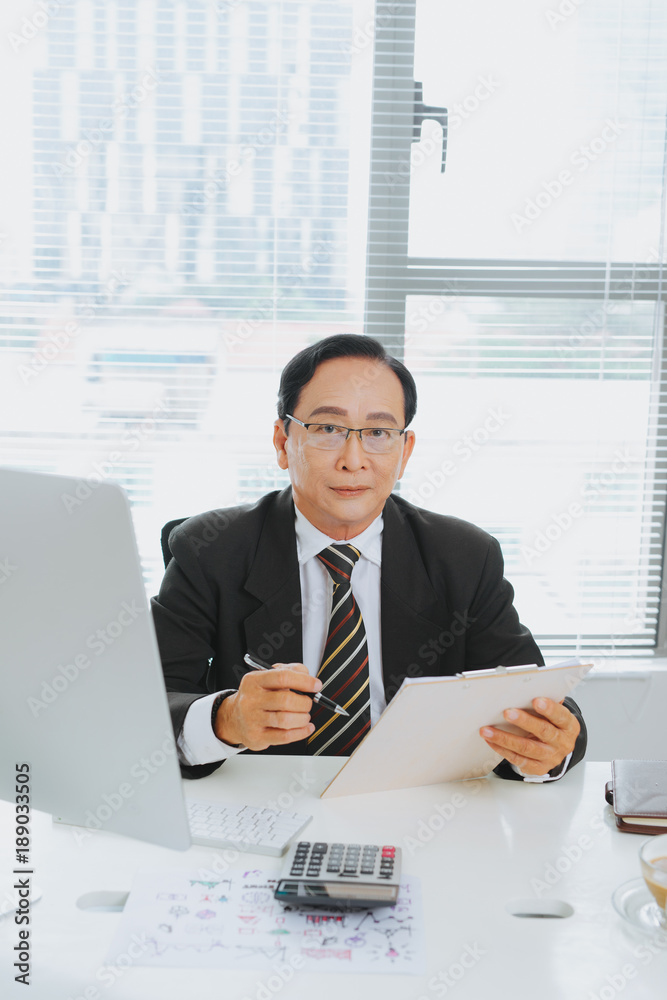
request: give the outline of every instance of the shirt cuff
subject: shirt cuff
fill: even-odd
[[[177,748],[181,763],[191,766],[218,762],[248,749],[243,745],[233,746],[220,740],[215,736],[211,723],[211,715],[214,701],[220,694],[229,695],[235,693],[234,688],[199,698],[191,704],[186,714],[183,726],[177,740]]]
[[[553,774],[548,772],[543,775],[524,774],[517,765],[510,764],[514,772],[522,778],[525,782],[534,783],[543,783],[549,781],[557,780],[563,776],[566,771],[572,756],[572,752],[570,752],[563,761],[557,773]]]

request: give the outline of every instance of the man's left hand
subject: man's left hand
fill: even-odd
[[[543,775],[558,766],[573,749],[580,730],[580,724],[574,715],[563,705],[547,698],[537,698],[531,701],[536,714],[516,709],[508,709],[503,713],[506,720],[525,731],[526,735],[513,734],[494,727],[485,727],[480,730],[480,734],[491,748],[520,769],[524,774]]]

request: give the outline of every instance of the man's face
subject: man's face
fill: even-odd
[[[392,452],[368,455],[363,449],[358,434],[350,434],[345,444],[337,451],[319,450],[308,443],[305,429],[291,421],[286,436],[282,419],[274,423],[274,440],[280,468],[289,470],[296,506],[320,531],[337,540],[352,538],[366,528],[380,513],[397,480],[401,478],[414,446],[414,432],[408,431],[402,435]],[[303,422],[329,423],[356,428],[369,427],[404,428],[404,400],[402,386],[397,376],[385,365],[366,358],[339,358],[321,363],[310,381],[303,387],[293,415]]]

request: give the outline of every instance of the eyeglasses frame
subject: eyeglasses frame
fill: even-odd
[[[381,430],[398,433],[397,441],[400,440],[400,436],[405,434],[407,428],[399,429],[398,428],[374,427],[350,428],[344,425],[338,424],[331,422],[311,422],[305,423],[290,414],[286,414],[286,417],[308,431],[309,426],[334,426],[346,430],[347,432],[344,444],[346,444],[351,432],[359,435],[360,444],[365,453],[367,453],[361,435],[364,430]],[[376,454],[383,454],[381,451]]]

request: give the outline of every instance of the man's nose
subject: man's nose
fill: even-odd
[[[354,432],[350,432],[340,454],[339,461],[342,461],[344,467],[351,470],[361,468],[366,465],[367,456],[362,447],[359,434]]]

